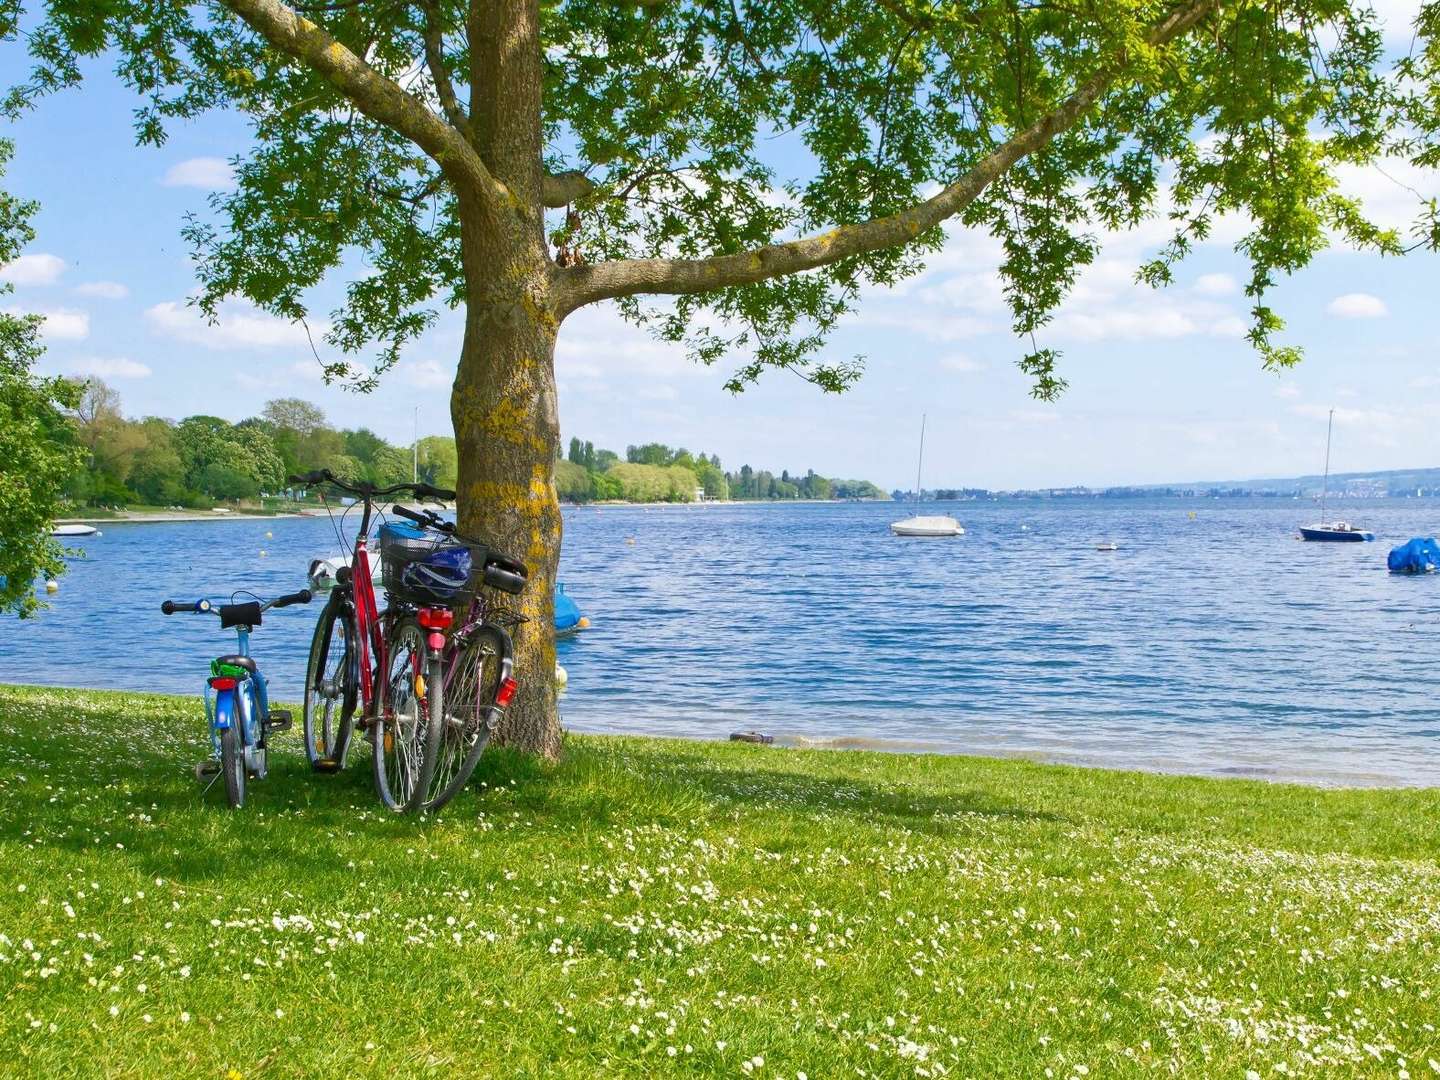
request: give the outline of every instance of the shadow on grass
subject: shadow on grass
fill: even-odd
[[[807,819],[844,817],[872,825],[892,825],[938,835],[953,831],[955,820],[967,817],[1017,821],[1060,822],[1064,817],[972,788],[944,792],[922,791],[903,783],[885,784],[841,770],[842,762],[791,756],[801,752],[732,747],[718,748],[674,742],[570,739],[554,780],[536,789],[545,799],[556,786],[562,788],[574,811],[580,801],[605,820],[620,814],[648,819],[682,819],[733,814],[737,809],[798,815]],[[514,767],[534,766],[530,759],[520,758]]]
[[[537,833],[560,845],[615,827],[737,819],[737,815],[773,815],[778,826],[833,827],[837,817],[856,826],[899,827],[932,834],[952,833],[961,817],[1017,821],[1059,821],[1058,816],[977,788],[936,792],[906,778],[877,775],[851,761],[800,753],[652,740],[569,738],[563,760],[554,764],[499,747],[486,752],[468,789],[435,819],[407,818],[384,811],[374,793],[369,752],[358,746],[346,771],[333,775],[313,774],[289,737],[271,756],[271,775],[248,785],[248,806],[230,812],[219,782],[205,792],[190,771],[206,747],[200,737],[157,745],[78,738],[64,724],[65,704],[47,702],[35,725],[18,733],[33,775],[0,810],[0,821],[14,837],[30,829],[39,846],[87,859],[117,853],[147,877],[172,878],[225,891],[336,872],[359,863],[367,877],[400,889],[418,851],[444,854],[532,839]],[[514,814],[521,833],[485,832],[479,818],[510,823]],[[104,722],[108,700],[101,699],[93,712]],[[64,793],[52,801],[52,783]],[[33,782],[42,766],[46,781]]]

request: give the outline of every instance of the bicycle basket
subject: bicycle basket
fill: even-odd
[[[416,606],[453,605],[465,593],[469,585],[473,560],[469,546],[408,525],[387,523],[378,530],[384,589],[393,598]]]

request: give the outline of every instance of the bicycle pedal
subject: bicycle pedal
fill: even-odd
[[[313,767],[314,771],[324,773],[335,773],[340,771],[341,763],[336,758],[318,758],[313,763]]]
[[[198,782],[204,783],[209,779],[219,774],[221,769],[220,761],[206,760],[196,764],[194,768],[194,774]]]
[[[291,712],[287,710],[271,710],[266,717],[265,726],[271,731],[286,731],[291,729],[293,725],[293,717]]]

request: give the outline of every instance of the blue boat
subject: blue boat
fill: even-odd
[[[583,616],[576,602],[566,594],[563,584],[557,584],[554,599],[554,627],[557,638],[569,637],[588,627],[590,621]]]
[[[1365,542],[1374,540],[1374,534],[1341,521],[1333,522],[1325,522],[1325,511],[1328,494],[1328,476],[1330,465],[1330,456],[1334,409],[1331,408],[1327,425],[1327,441],[1324,476],[1321,501],[1321,519],[1318,524],[1299,527],[1300,538],[1305,541],[1330,542]]]
[[[1299,527],[1301,539],[1308,541],[1333,542],[1365,542],[1375,540],[1372,532],[1354,527],[1345,522],[1330,523]]]

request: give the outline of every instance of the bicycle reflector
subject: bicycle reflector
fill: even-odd
[[[518,689],[518,683],[512,678],[507,676],[501,682],[496,695],[495,704],[502,708],[507,707],[515,695]]]
[[[237,678],[229,676],[216,676],[208,680],[210,687],[218,691],[223,691],[234,690],[237,684]]]
[[[417,614],[417,620],[424,629],[436,630],[444,629],[453,623],[454,615],[452,611],[444,608],[421,608]]]

